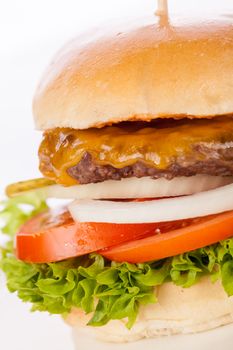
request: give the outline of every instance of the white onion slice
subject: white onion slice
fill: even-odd
[[[48,198],[75,199],[115,199],[134,198],[169,197],[174,196],[187,195],[219,187],[233,182],[233,177],[225,177],[202,175],[195,175],[197,176],[185,177],[179,177],[169,180],[162,178],[154,180],[148,177],[140,178],[130,178],[119,181],[110,180],[99,183],[72,186],[70,187],[66,187],[58,185],[53,185],[37,190],[43,192],[44,196]]]
[[[78,200],[71,203],[69,207],[71,214],[75,221],[86,222],[122,223],[148,223],[168,221],[205,216],[228,211],[233,209],[233,183],[216,189],[187,196],[140,202],[119,202],[111,201],[89,200]]]

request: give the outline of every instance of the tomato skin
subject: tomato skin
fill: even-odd
[[[195,223],[183,228],[179,228],[165,233],[167,234],[159,234],[129,242],[110,248],[100,251],[99,253],[110,260],[119,262],[140,263],[166,258],[187,252],[213,244],[228,238],[233,237],[233,211],[204,218],[202,218]]]
[[[28,262],[35,263],[42,263],[60,261],[69,258],[84,255],[108,247],[116,245],[123,242],[133,240],[153,234],[158,227],[158,224],[140,224],[136,225],[132,224],[125,225],[121,224],[91,223],[84,223],[74,222],[69,213],[65,209],[54,216],[51,211],[47,211],[36,216],[23,225],[16,236],[16,255],[18,259]]]

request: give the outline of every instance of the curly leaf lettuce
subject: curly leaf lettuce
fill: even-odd
[[[46,203],[42,198],[42,197],[31,192],[29,192],[23,196],[16,197],[0,202],[0,219],[4,224],[0,230],[11,238],[13,238],[16,232],[22,224],[23,224],[29,219],[39,213],[47,209],[48,207]]]
[[[30,264],[16,259],[13,253],[13,237],[18,228],[31,217],[47,208],[46,203],[38,195],[30,194],[3,202],[0,217],[5,223],[2,231],[9,236],[10,242],[2,250],[2,257],[0,265],[6,275],[9,292],[16,292],[21,300],[32,303],[32,310],[46,311],[52,314],[68,314],[74,306],[80,308],[86,313],[92,313],[88,325],[95,326],[101,326],[113,319],[128,319],[127,327],[131,328],[136,319],[140,306],[157,302],[153,288],[171,280],[176,285],[186,288],[190,287],[198,281],[203,275],[209,275],[213,282],[220,278],[225,291],[229,296],[233,295],[233,239],[229,239],[207,247],[166,259],[149,263],[135,264],[110,262],[97,254],[92,254],[55,263],[41,264]]]

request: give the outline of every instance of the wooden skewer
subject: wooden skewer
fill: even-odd
[[[158,7],[156,12],[158,16],[159,15],[168,16],[168,7],[167,0],[158,0]]]
[[[157,10],[155,14],[160,17],[160,18],[159,22],[161,26],[167,26],[169,24],[168,11],[168,1],[166,0],[157,0],[158,5]]]

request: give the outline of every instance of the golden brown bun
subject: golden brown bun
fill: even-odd
[[[142,19],[130,25],[124,24],[112,29],[108,28],[103,32],[97,32],[82,36],[72,41],[60,51],[48,68],[37,90],[34,102],[34,110],[36,125],[38,129],[45,129],[57,127],[70,127],[80,129],[128,120],[149,120],[160,117],[211,117],[216,115],[231,114],[233,110],[233,32],[232,18],[225,16],[193,22],[189,19],[184,21],[172,17],[170,24],[158,24],[158,17],[154,16],[148,19]]]
[[[102,327],[95,327],[85,326],[91,315],[86,315],[81,311],[75,308],[66,320],[71,326],[75,327],[77,332],[85,333],[102,341],[119,342],[126,342],[135,341],[144,338],[151,338],[159,336],[183,333],[183,334],[200,332],[212,329],[233,322],[233,297],[228,297],[219,282],[212,284],[209,278],[205,277],[194,286],[185,289],[178,287],[171,283],[167,283],[156,289],[155,292],[158,298],[158,303],[145,306],[140,308],[139,316],[133,328],[129,331],[125,326],[127,320],[115,320]]]

